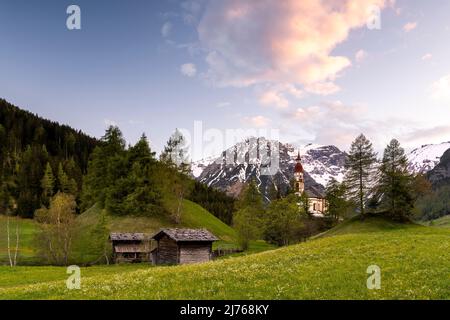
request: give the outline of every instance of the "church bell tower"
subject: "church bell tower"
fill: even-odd
[[[300,152],[298,152],[298,155],[296,159],[296,163],[294,171],[294,180],[295,180],[294,184],[295,194],[299,196],[301,196],[305,189],[303,168],[301,162]]]

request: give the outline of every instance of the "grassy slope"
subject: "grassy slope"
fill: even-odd
[[[181,226],[174,225],[166,216],[148,217],[120,216],[108,216],[108,228],[114,232],[140,232],[153,233],[164,227],[179,227],[202,228],[206,228],[217,236],[226,241],[232,242],[236,240],[236,233],[232,228],[224,223],[198,204],[185,200],[183,203],[181,222]],[[79,222],[85,226],[91,226],[97,224],[101,210],[96,205],[79,216]]]
[[[442,217],[433,221],[432,224],[432,226],[446,228],[450,228],[450,215],[449,215]]]
[[[356,221],[344,224],[321,238],[297,245],[238,258],[233,258],[196,265],[165,267],[155,267],[129,266],[123,269],[112,267],[96,267],[82,269],[82,290],[68,291],[64,286],[66,274],[54,267],[48,274],[54,274],[51,279],[43,279],[41,274],[46,274],[45,266],[28,269],[18,268],[9,275],[6,267],[0,268],[0,297],[13,298],[116,299],[258,299],[382,299],[386,298],[403,299],[450,299],[450,230],[413,225],[406,226],[393,224],[379,219],[368,219],[363,223]],[[382,287],[379,291],[366,289],[367,267],[373,263],[381,267]],[[25,282],[21,276],[26,274],[30,278]],[[13,279],[20,279],[19,284],[15,285]],[[6,285],[1,284],[6,280]]]
[[[215,246],[227,247],[231,246],[236,248],[236,234],[234,230],[206,210],[202,207],[186,199],[183,204],[182,225],[175,225],[166,217],[118,217],[108,216],[107,221],[109,231],[117,232],[140,232],[153,233],[164,227],[175,227],[206,228],[221,239]],[[81,234],[78,241],[74,242],[74,257],[76,261],[86,263],[94,261],[98,258],[98,255],[89,255],[92,244],[90,233],[98,222],[101,212],[99,207],[95,206],[85,212],[77,218],[80,225],[79,231]],[[30,264],[42,262],[36,256],[36,251],[33,238],[38,229],[37,225],[33,220],[19,220],[20,230],[20,249],[19,264]],[[6,218],[0,215],[0,265],[8,263],[6,239]],[[264,243],[254,242],[251,247],[255,251],[262,251],[271,247]],[[14,221],[11,221],[11,228],[15,227]],[[15,234],[13,239],[15,242]]]

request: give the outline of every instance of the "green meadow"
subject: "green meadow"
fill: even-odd
[[[106,215],[107,229],[111,232],[142,232],[152,234],[156,232],[161,228],[170,227],[199,228],[206,228],[222,240],[214,242],[214,248],[238,248],[236,231],[199,205],[188,200],[184,200],[181,221],[181,225],[176,225],[166,216],[147,217],[143,216],[118,216]],[[93,242],[96,225],[99,221],[102,211],[98,206],[94,206],[77,217],[78,235],[73,244],[72,263],[84,265],[97,260],[99,256],[93,253],[98,244]],[[39,230],[37,223],[30,219],[17,219],[10,218],[10,241],[14,254],[15,242],[15,231],[16,223],[19,223],[19,235],[20,241],[18,259],[18,265],[27,265],[45,264],[43,258],[39,256],[35,236]],[[6,225],[6,217],[0,214],[0,265],[8,264]],[[273,249],[273,246],[263,241],[252,241],[248,252],[241,255]]]
[[[153,267],[145,264],[131,265],[86,267],[81,269],[82,282],[80,290],[67,290],[65,283],[68,276],[64,267],[0,267],[0,299],[7,299],[450,299],[450,229],[409,224],[402,225],[371,217],[363,222],[357,220],[349,221],[310,241],[274,250],[213,261],[201,264],[164,267]],[[366,283],[369,276],[366,271],[369,265],[378,265],[381,270],[381,289],[368,289]]]

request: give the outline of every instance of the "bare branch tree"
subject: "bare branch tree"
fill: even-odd
[[[13,262],[15,267],[17,264],[17,260],[19,249],[19,220],[17,220],[16,223],[16,244],[14,256],[14,260]]]
[[[7,247],[9,262],[11,267],[13,267],[13,264],[11,256],[10,239],[10,218],[8,215],[7,220]]]

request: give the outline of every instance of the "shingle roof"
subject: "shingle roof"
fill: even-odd
[[[124,241],[141,241],[145,240],[150,239],[150,238],[148,234],[140,233],[111,233],[110,236],[110,240],[117,241],[117,240]]]
[[[162,229],[157,233],[153,237],[153,239],[157,240],[164,234],[165,234],[172,239],[178,242],[179,241],[215,241],[220,240],[206,229],[185,229],[171,228],[169,229]]]
[[[116,245],[118,246],[114,246],[114,251],[118,253],[146,253],[150,252],[150,247],[141,245]]]

